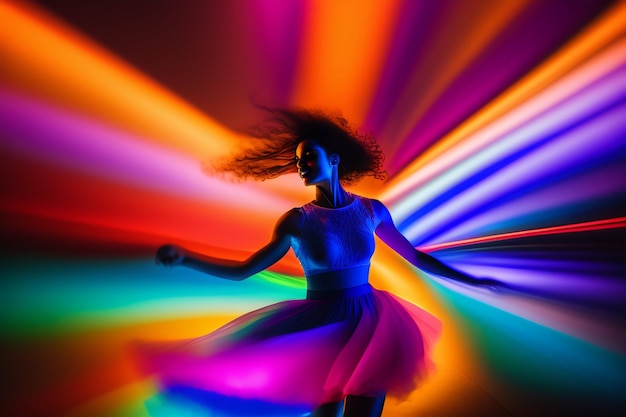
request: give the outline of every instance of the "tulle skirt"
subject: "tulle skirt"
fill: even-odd
[[[426,311],[392,294],[374,289],[368,284],[340,291],[307,291],[307,299],[280,302],[246,314],[207,335],[180,343],[176,346],[143,345],[141,359],[144,365],[166,387],[184,387],[197,391],[248,400],[259,400],[281,404],[297,404],[312,407],[329,402],[339,401],[347,395],[377,395],[383,393],[403,400],[435,369],[429,354],[440,332],[440,322]]]

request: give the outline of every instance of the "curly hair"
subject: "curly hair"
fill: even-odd
[[[340,115],[327,113],[320,110],[309,110],[300,108],[282,109],[260,107],[271,114],[264,122],[244,130],[244,134],[251,138],[251,146],[230,158],[214,164],[212,171],[232,173],[237,179],[246,179],[250,178],[261,181],[274,178],[284,174],[297,172],[295,153],[298,144],[304,140],[314,140],[330,154],[337,153],[341,159],[339,166],[339,180],[345,184],[353,184],[368,175],[383,181],[388,175],[383,168],[384,153],[372,135],[360,133],[349,125],[348,121]]]

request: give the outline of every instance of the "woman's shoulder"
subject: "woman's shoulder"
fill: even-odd
[[[379,200],[354,194],[352,194],[355,200],[358,200],[362,209],[376,224],[387,209],[383,204]]]
[[[355,194],[351,194],[354,198],[360,201],[361,203],[366,204],[371,206],[375,209],[383,208],[385,207],[383,203],[376,199],[371,198]]]
[[[289,227],[290,229],[294,227],[298,227],[301,223],[303,216],[303,212],[302,207],[294,207],[286,212],[279,218],[278,223],[279,226]]]
[[[299,223],[302,218],[303,214],[303,208],[301,207],[294,207],[286,212],[280,217],[279,222],[284,223],[292,223],[294,222]]]
[[[302,221],[302,214],[300,208],[293,208],[283,214],[278,220],[275,226],[274,232],[276,235],[289,236],[295,236],[299,235],[301,227]]]
[[[362,205],[366,207],[376,221],[379,221],[389,216],[389,212],[387,208],[380,200],[361,196],[354,195],[355,199],[359,199],[361,201]]]

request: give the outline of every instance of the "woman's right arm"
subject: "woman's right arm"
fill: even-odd
[[[396,227],[387,208],[380,202],[376,200],[372,200],[375,212],[379,222],[375,231],[376,235],[385,243],[413,265],[429,273],[448,279],[472,285],[486,287],[498,291],[506,287],[504,283],[495,279],[474,277],[468,274],[451,267],[428,254],[417,250],[408,240]]]
[[[188,251],[173,245],[164,245],[157,250],[155,262],[160,265],[171,266],[181,265],[221,278],[238,281],[243,280],[267,268],[275,263],[285,255],[290,247],[291,238],[297,226],[300,213],[294,209],[282,216],[277,223],[272,238],[268,244],[243,261],[237,261],[212,257]]]

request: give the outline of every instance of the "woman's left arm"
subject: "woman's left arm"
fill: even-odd
[[[453,268],[447,265],[428,254],[417,250],[408,240],[396,227],[388,210],[382,203],[376,200],[371,200],[377,217],[378,223],[375,233],[381,240],[413,265],[429,273],[464,283],[473,285],[497,287],[501,286],[501,282],[491,279],[485,279],[477,278]]]

